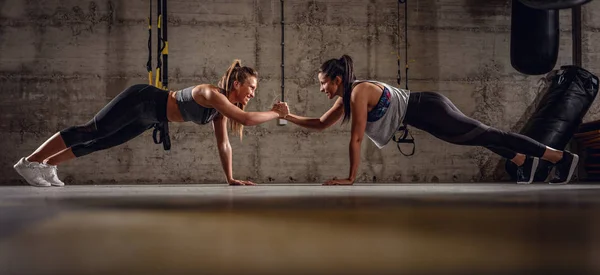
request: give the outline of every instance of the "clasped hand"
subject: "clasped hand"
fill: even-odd
[[[285,102],[279,102],[274,104],[271,110],[276,112],[278,113],[280,118],[286,118],[289,114],[289,107],[287,103]]]

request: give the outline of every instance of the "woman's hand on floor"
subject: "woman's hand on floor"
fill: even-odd
[[[322,185],[352,185],[354,181],[348,178],[344,179],[338,179],[334,178],[334,179],[327,181]]]
[[[256,184],[250,181],[246,181],[233,179],[228,182],[228,183],[230,186],[243,185],[256,185]]]

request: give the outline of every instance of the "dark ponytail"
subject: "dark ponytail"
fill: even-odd
[[[354,74],[353,67],[353,63],[352,58],[348,55],[344,55],[338,59],[332,59],[328,60],[321,65],[319,72],[330,78],[332,81],[335,77],[340,76],[342,80],[342,84],[344,89],[343,102],[344,110],[344,114],[343,123],[350,119],[351,115],[350,96],[351,98],[352,85],[356,78]]]

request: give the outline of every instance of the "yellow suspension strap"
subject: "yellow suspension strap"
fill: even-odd
[[[164,89],[168,89],[168,49],[167,28],[168,24],[167,13],[167,0],[162,0],[162,10],[163,14],[162,25],[162,37],[164,44],[161,52],[162,54],[162,81],[162,85]]]
[[[166,17],[167,9],[167,0],[157,0],[157,16],[158,20],[157,29],[157,56],[156,79],[156,87],[162,89],[168,90],[167,69],[167,63],[168,45],[166,40],[167,36],[166,29],[167,21]],[[168,122],[162,122],[154,124],[153,139],[156,145],[162,143],[164,150],[170,150],[171,146],[169,131]],[[162,39],[164,34],[164,40]],[[162,83],[161,80],[161,75],[162,77]]]
[[[405,89],[408,90],[408,72],[409,68],[408,61],[408,37],[407,33],[408,25],[408,15],[407,0],[398,0],[397,19],[397,34],[398,38],[397,47],[397,83],[400,88],[401,82],[401,71],[400,48],[400,5],[404,3],[405,11],[405,25],[404,29],[405,45]],[[395,134],[392,137],[393,141],[397,143],[397,147],[401,153],[405,156],[413,156],[416,148],[414,138],[408,129],[406,124],[403,122],[399,127]],[[411,153],[405,154],[402,150],[400,146],[401,143],[412,143],[413,147]],[[407,137],[410,135],[410,138]]]
[[[161,57],[162,45],[162,15],[161,0],[157,0],[157,54],[156,75],[155,86],[161,89],[162,89],[161,76],[162,61]]]

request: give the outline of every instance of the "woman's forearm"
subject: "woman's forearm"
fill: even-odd
[[[312,118],[299,116],[291,114],[289,114],[284,118],[287,120],[293,123],[302,127],[319,130],[323,130],[325,128],[323,123],[321,122],[320,118]]]
[[[265,112],[250,112],[246,113],[247,117],[247,118],[242,124],[246,126],[252,126],[256,125],[275,119],[279,117],[278,113],[274,111],[267,111]]]
[[[227,142],[218,145],[219,156],[221,161],[222,167],[226,177],[226,179],[228,183],[233,180],[232,171],[232,150],[229,142]]]
[[[362,140],[361,139],[355,140],[357,139],[351,139],[349,146],[350,165],[349,178],[350,180],[354,181],[356,178],[356,176],[360,162],[361,144]]]

